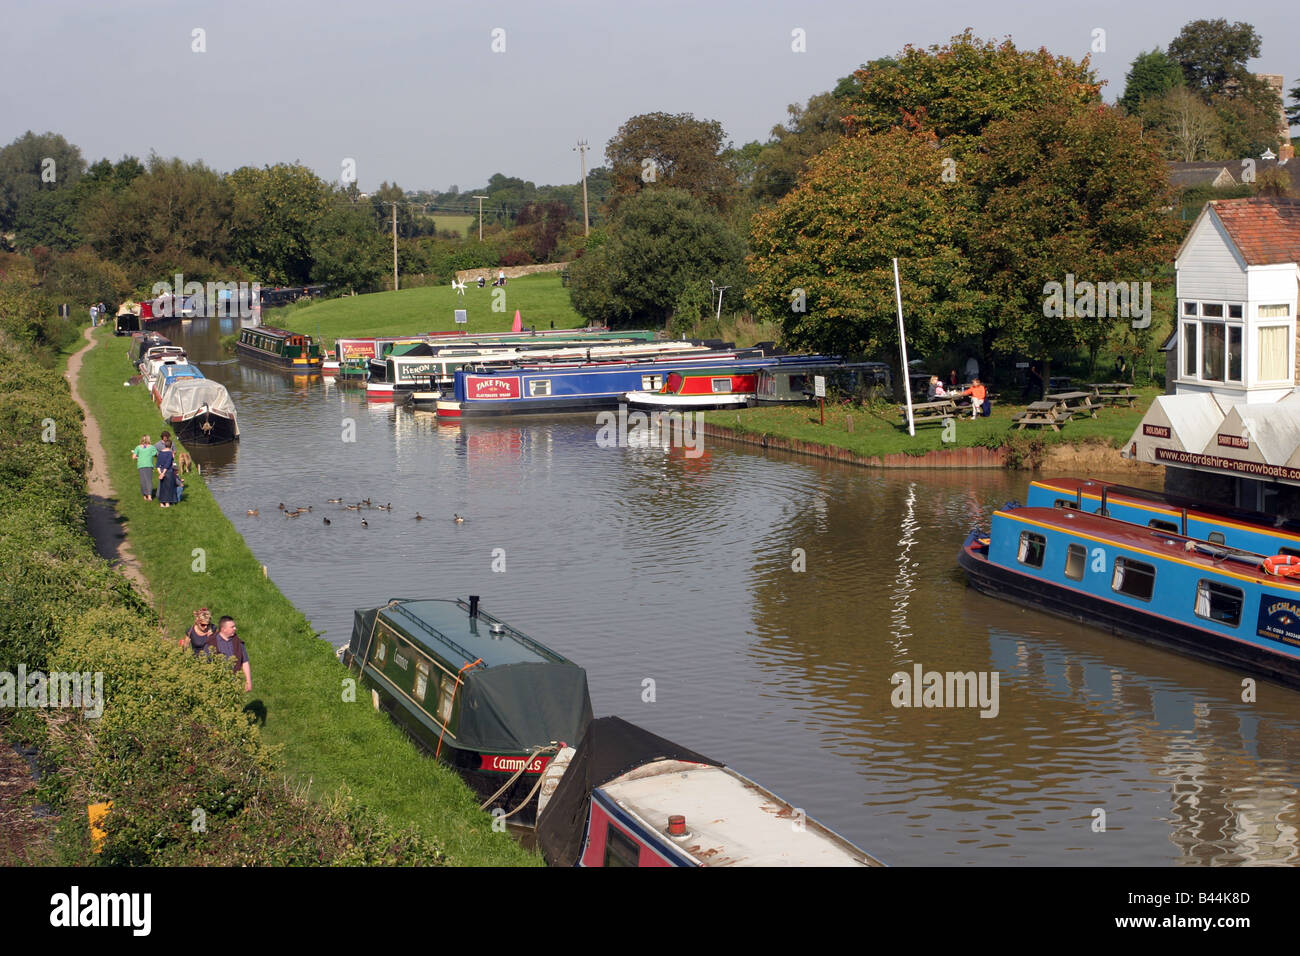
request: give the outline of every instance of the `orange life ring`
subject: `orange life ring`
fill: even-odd
[[[1280,554],[1266,558],[1263,562],[1263,566],[1266,573],[1280,576],[1293,577],[1300,577],[1300,557],[1287,554]]]

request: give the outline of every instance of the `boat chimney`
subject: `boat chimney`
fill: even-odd
[[[1107,486],[1103,485],[1101,491],[1101,500],[1099,509],[1097,513],[1103,517],[1109,517],[1109,512],[1107,506],[1108,489]]]
[[[667,832],[670,837],[680,839],[689,836],[688,832],[686,828],[685,815],[669,815]]]
[[[1181,509],[1181,535],[1185,537],[1187,536],[1187,510],[1185,507]]]
[[[478,614],[479,596],[477,595],[469,595],[469,615],[470,619],[477,619]]]

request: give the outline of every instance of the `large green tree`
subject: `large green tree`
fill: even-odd
[[[944,176],[953,167],[951,157],[922,134],[896,129],[843,139],[811,160],[807,173],[793,191],[756,217],[751,239],[749,304],[762,316],[784,321],[784,339],[792,345],[843,353],[892,354],[897,345],[893,257],[899,258],[904,311],[910,344],[918,355],[977,334],[987,312],[984,291],[973,281],[962,251],[971,227],[970,191],[964,177]]]
[[[1140,54],[1135,58],[1126,77],[1125,89],[1117,104],[1129,115],[1138,114],[1144,101],[1160,98],[1174,88],[1184,85],[1184,77],[1181,64],[1166,52],[1157,48]]]
[[[682,190],[718,210],[727,209],[739,189],[736,174],[724,155],[728,144],[722,125],[714,120],[697,120],[693,115],[656,112],[630,117],[620,128],[605,148],[613,185],[612,212],[627,198],[649,188],[669,188]]]
[[[307,167],[295,164],[278,164],[261,168],[243,167],[227,176],[233,195],[233,220],[230,230],[231,251],[236,262],[262,282],[291,285],[305,283],[312,275],[312,243],[318,226],[334,201],[332,188]]]
[[[312,281],[326,284],[338,292],[363,292],[377,288],[391,266],[389,245],[377,229],[372,210],[368,207],[339,204],[330,208],[316,225],[311,238]]]
[[[744,246],[740,239],[716,213],[685,191],[664,188],[647,190],[624,201],[603,242],[588,251],[570,267],[573,306],[587,320],[626,326],[648,325],[662,326],[670,315],[686,282],[715,280],[732,287],[731,296],[744,292]]]
[[[0,150],[0,233],[13,228],[18,210],[23,200],[38,191],[53,190],[70,187],[78,181],[84,172],[86,164],[78,147],[68,142],[63,136],[50,132],[36,134],[30,130]]]
[[[788,120],[772,129],[770,138],[757,157],[751,190],[757,198],[767,201],[780,198],[792,190],[811,158],[838,141],[844,134],[844,103],[842,98],[828,92],[812,96],[805,105],[792,104],[787,107]]]

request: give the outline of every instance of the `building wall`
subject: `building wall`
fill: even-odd
[[[1248,286],[1245,264],[1237,257],[1221,225],[1211,212],[1201,216],[1176,261],[1178,300],[1189,299],[1244,302],[1247,298]]]

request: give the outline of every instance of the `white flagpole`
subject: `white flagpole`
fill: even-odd
[[[906,402],[909,436],[915,436],[915,430],[912,403],[910,391],[910,378],[905,336],[901,298],[901,286],[899,277],[898,260],[894,258],[893,263],[896,291],[896,296],[902,365],[902,372]]]

